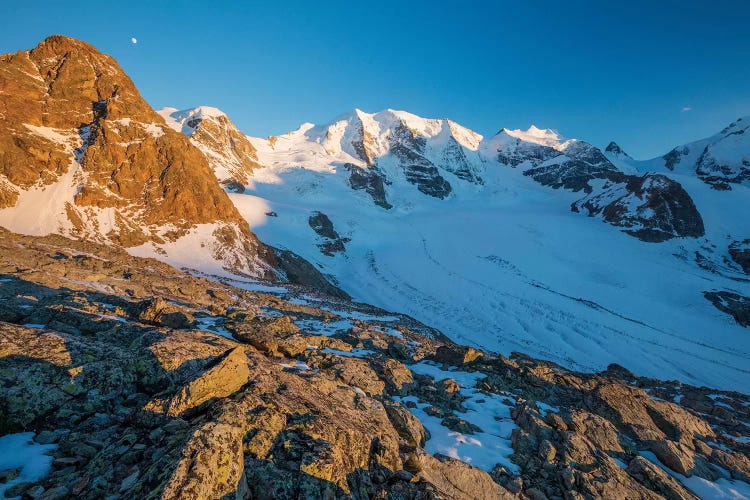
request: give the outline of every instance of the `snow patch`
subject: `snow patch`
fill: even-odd
[[[4,497],[5,491],[17,484],[26,482],[31,483],[39,481],[49,473],[54,457],[47,454],[58,447],[53,444],[42,445],[32,441],[35,435],[32,431],[14,434],[10,434],[0,437],[0,471],[4,470],[20,468],[20,473],[16,478],[0,485],[0,497]]]

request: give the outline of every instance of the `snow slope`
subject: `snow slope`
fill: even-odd
[[[544,186],[512,165],[499,163],[494,152],[536,151],[537,145],[553,151],[549,157],[560,165],[559,154],[567,154],[565,162],[594,157],[593,167],[617,171],[596,148],[580,141],[562,139],[557,133],[533,128],[528,131],[505,131],[487,140],[447,120],[427,120],[391,110],[373,114],[355,111],[325,126],[304,125],[296,131],[267,140],[251,139],[263,167],[254,171],[244,192],[230,196],[262,241],[292,250],[318,266],[357,300],[410,315],[444,332],[456,341],[503,353],[519,351],[581,370],[601,370],[611,363],[619,363],[637,374],[750,392],[750,337],[745,329],[702,297],[705,290],[722,289],[750,296],[750,288],[737,267],[725,263],[726,248],[712,247],[714,238],[721,241],[748,233],[747,220],[726,214],[748,213],[750,194],[742,185],[730,192],[701,189],[708,186],[694,177],[681,179],[706,221],[706,238],[675,238],[659,244],[643,242],[593,218],[569,211],[572,203],[581,198],[581,193]],[[317,210],[327,215],[341,238],[348,238],[344,251],[324,256],[318,247],[326,239],[311,229],[308,218]],[[412,157],[452,186],[448,197],[426,194],[418,183],[410,182],[408,170]],[[349,164],[383,177],[382,189],[391,209],[376,204],[368,191],[353,188]],[[443,166],[451,140],[458,144],[462,164],[474,177],[463,176]],[[712,270],[695,265],[696,251],[720,268]],[[409,131],[401,144],[393,141],[405,124]],[[513,150],[501,148],[513,138]]]

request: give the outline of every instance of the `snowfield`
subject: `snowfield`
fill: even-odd
[[[54,459],[49,453],[58,447],[54,444],[39,444],[33,441],[35,435],[32,431],[6,435],[0,437],[0,471],[11,469],[20,469],[17,476],[4,483],[0,483],[0,494],[5,499],[5,492],[16,484],[40,481],[49,473]]]
[[[285,184],[256,184],[255,194],[263,196],[278,215],[252,227],[261,240],[291,249],[330,273],[355,300],[409,315],[439,329],[456,341],[502,353],[520,351],[584,371],[603,370],[610,363],[618,363],[641,375],[680,380],[688,383],[748,391],[750,387],[750,340],[745,330],[703,298],[702,290],[725,287],[740,288],[736,282],[701,270],[680,255],[689,256],[696,242],[676,240],[659,244],[646,244],[593,219],[560,210],[559,203],[548,199],[567,194],[540,189],[523,192],[495,192],[491,203],[423,200],[431,208],[391,214],[343,192],[338,200],[323,193],[315,201],[287,199]],[[311,207],[327,214],[339,232],[351,239],[344,254],[326,258],[317,248],[318,237],[307,225]]]

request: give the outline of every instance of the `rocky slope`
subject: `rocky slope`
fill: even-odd
[[[40,238],[1,232],[0,240],[0,410],[0,440],[21,435],[20,449],[49,459],[50,469],[30,482],[23,461],[0,473],[0,487],[6,495],[30,498],[297,498],[302,497],[353,498],[693,498],[711,492],[748,492],[750,467],[748,396],[638,377],[615,365],[600,374],[580,374],[517,353],[508,358],[460,346],[411,319],[328,297],[313,298],[290,289],[277,291],[281,296],[252,292],[184,274],[156,261],[139,259],[118,250],[55,236]]]
[[[601,215],[604,220],[615,226],[626,227],[626,232],[634,235],[644,241],[659,242],[678,237],[699,237],[705,234],[703,221],[692,200],[680,184],[663,175],[655,174],[648,174],[641,176],[611,175],[598,192],[575,202],[572,207],[575,212],[586,210],[590,216]]]

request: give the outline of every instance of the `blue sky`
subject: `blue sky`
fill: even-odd
[[[448,117],[487,136],[502,128],[527,128],[531,123],[603,146],[613,139],[636,158],[656,157],[678,144],[713,134],[741,115],[750,115],[750,2],[745,0],[681,1],[523,1],[341,2],[332,0],[313,2],[138,2],[68,2],[4,0],[0,53],[32,48],[47,35],[60,33],[86,40],[117,59],[153,107],[211,105],[224,109],[241,129],[250,135],[265,136],[292,130],[305,121],[324,123],[354,107],[373,112],[387,108],[402,109],[427,117]]]

